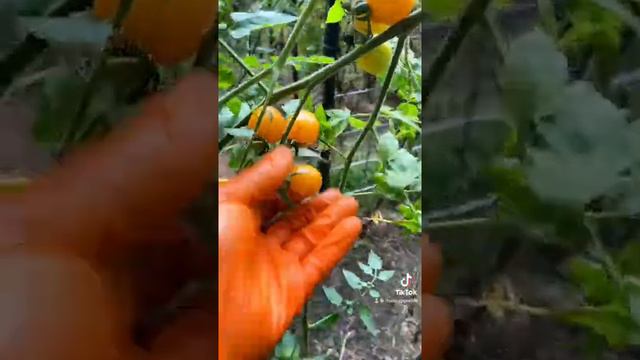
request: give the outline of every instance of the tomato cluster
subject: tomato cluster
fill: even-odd
[[[256,129],[260,115],[263,109],[262,107],[253,112],[249,120],[248,127],[254,130],[257,136],[272,144],[279,143],[286,131],[292,118],[286,119],[280,110],[272,106],[268,106],[258,129]],[[320,133],[320,124],[314,114],[306,110],[302,110],[296,119],[288,136],[288,140],[294,141],[299,146],[308,147],[316,145],[318,141]]]
[[[283,113],[278,108],[271,106],[267,106],[265,110],[263,107],[259,108],[252,113],[249,120],[248,127],[254,130],[256,135],[271,144],[276,144],[280,142],[293,118],[286,119]],[[292,201],[299,202],[318,193],[322,185],[322,177],[319,171],[311,165],[297,165],[292,172],[290,179],[288,196]],[[292,127],[287,139],[294,142],[297,146],[308,147],[316,145],[318,141],[320,133],[320,124],[313,113],[305,110],[301,110]],[[264,109],[264,114],[259,126],[257,122]]]

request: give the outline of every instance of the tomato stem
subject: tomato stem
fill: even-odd
[[[378,118],[378,116],[387,97],[389,89],[403,50],[408,33],[407,33],[400,36],[392,59],[383,84],[380,96],[379,96],[375,107],[368,122],[348,154],[345,163],[340,186],[341,191],[345,190],[347,180],[350,167],[356,152],[366,137],[373,128]]]
[[[280,73],[285,64],[291,52],[295,46],[304,26],[310,18],[316,5],[321,1],[319,0],[308,0],[307,3],[293,29],[280,55],[276,61],[275,64],[270,67],[271,71],[271,81],[269,85],[267,93],[263,102],[263,106],[255,127],[255,132],[252,138],[254,137],[260,127],[267,109],[267,106],[273,101],[272,96],[279,79]],[[251,141],[245,149],[240,164],[240,169],[244,168],[250,149]],[[223,99],[221,99],[219,106],[223,104]]]

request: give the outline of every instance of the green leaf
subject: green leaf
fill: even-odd
[[[371,250],[369,253],[368,258],[368,264],[372,269],[377,270],[381,270],[382,268],[382,259],[375,253]]]
[[[369,289],[369,294],[371,297],[375,299],[380,298],[381,295],[377,290],[373,289]]]
[[[340,315],[337,313],[331,313],[314,323],[309,325],[309,329],[312,330],[328,330],[332,328],[337,324],[340,319]]]
[[[549,113],[551,107],[558,101],[559,95],[563,90],[568,79],[567,70],[567,62],[564,56],[556,47],[552,39],[540,31],[533,31],[515,40],[511,45],[505,57],[505,62],[501,74],[501,81],[503,86],[505,100],[513,120],[517,123],[522,123],[529,120],[537,119]],[[521,124],[522,128],[529,124]]]
[[[461,13],[468,1],[469,0],[426,0],[422,2],[424,10],[436,20],[440,21],[445,20],[452,20],[458,17]]]
[[[297,153],[297,157],[302,158],[308,158],[321,159],[321,155],[318,152],[311,149],[305,148],[299,148]]]
[[[626,275],[640,276],[640,241],[630,241],[615,257],[616,262],[622,273]]]
[[[375,336],[380,332],[377,328],[371,311],[368,307],[364,306],[360,306],[359,309],[358,315],[368,331],[373,335]]]
[[[546,149],[533,148],[528,151],[532,162],[525,169],[531,187],[541,198],[560,203],[578,207],[598,196],[603,195],[612,189],[620,180],[620,172],[635,162],[638,155],[633,152],[635,139],[626,121],[626,114],[596,92],[592,85],[584,82],[576,82],[563,90],[558,96],[559,102],[552,112],[553,116],[552,122],[539,123],[539,132],[547,144]]]
[[[339,23],[344,17],[346,13],[342,6],[342,0],[335,0],[334,4],[329,9],[326,21],[327,24],[334,23]]]
[[[574,311],[563,315],[562,318],[566,321],[589,328],[596,333],[606,338],[610,346],[617,348],[640,344],[640,329],[630,317],[626,310],[617,306],[603,306],[597,308]]]
[[[350,271],[343,269],[343,273],[346,280],[349,286],[354,289],[357,290],[361,289],[366,286],[366,283],[361,280],[357,275]]]
[[[0,2],[0,59],[16,47],[24,37],[24,35],[20,30],[18,23],[17,8],[16,10],[14,2],[9,1]]]
[[[390,118],[393,120],[397,120],[419,132],[421,129],[419,119],[419,108],[412,104],[404,103],[399,106],[397,110],[392,110],[388,108],[384,109],[383,112],[385,116]]]
[[[388,185],[395,189],[402,190],[412,186],[420,184],[422,170],[420,161],[405,149],[400,149],[391,159],[389,162],[389,168],[385,173],[385,178]]]
[[[339,306],[342,304],[343,300],[342,296],[337,292],[335,288],[331,288],[323,286],[323,291],[328,300],[333,304],[337,306]]]
[[[229,135],[238,138],[249,139],[253,137],[254,132],[252,129],[246,128],[228,128],[230,129],[225,129],[225,132]]]
[[[39,37],[49,41],[67,44],[91,45],[97,48],[103,47],[106,43],[111,34],[111,27],[108,23],[101,22],[90,16],[77,16],[73,17],[24,17],[20,18],[20,23],[30,32],[35,34]]]
[[[628,299],[630,314],[636,325],[640,327],[640,279],[635,277],[633,278],[627,278],[627,287]]]
[[[299,106],[300,104],[300,99],[293,99],[288,101],[280,107],[282,108],[282,109],[285,113],[285,117],[288,118],[292,117]]]
[[[80,104],[79,99],[82,98],[86,84],[80,76],[70,74],[66,76],[63,75],[47,78],[44,83],[38,117],[34,129],[37,141],[57,141],[68,127],[70,119],[72,119],[78,111]]]
[[[280,25],[287,24],[296,21],[297,17],[279,12],[271,11],[259,11],[255,12],[236,12],[229,14],[234,22],[232,29],[230,30],[230,34],[233,38],[238,39],[248,36],[251,32]]]
[[[388,132],[383,135],[380,138],[377,149],[380,160],[384,163],[388,162],[394,155],[398,151],[399,147],[399,142],[392,133]]]
[[[405,204],[398,205],[398,209],[403,218],[398,224],[411,234],[420,234],[422,231],[422,212],[420,209],[413,206],[409,206]]]
[[[635,31],[638,36],[640,36],[640,20],[633,15],[631,11],[619,2],[614,0],[590,0],[619,17],[623,21],[632,29]]]
[[[612,301],[616,298],[618,291],[613,281],[608,276],[604,268],[600,265],[589,261],[583,258],[575,257],[569,263],[569,269],[571,278],[581,287],[590,303],[597,304],[604,304]]]
[[[258,69],[262,67],[262,66],[259,59],[255,56],[251,55],[252,56],[246,56],[243,60],[244,63],[251,68],[256,69]]]
[[[228,101],[226,105],[233,114],[236,115],[238,114],[242,106],[242,102],[243,103],[240,99],[236,97]]]
[[[377,278],[380,280],[385,282],[391,279],[395,273],[395,271],[391,270],[384,270],[379,272]]]
[[[319,55],[315,55],[311,56],[300,56],[288,57],[286,64],[291,65],[298,67],[302,64],[328,65],[334,63],[335,59],[331,57]]]
[[[226,66],[218,66],[218,85],[221,90],[226,90],[230,88],[234,85],[236,81],[234,72],[230,67]]]
[[[334,109],[332,110],[327,110],[322,119],[318,115],[316,111],[316,115],[321,125],[321,138],[332,145],[336,143],[337,137],[341,135],[347,128],[349,124],[348,122],[351,116],[350,110]]]
[[[358,261],[358,265],[363,272],[368,275],[370,275],[372,276],[374,272],[373,271],[372,267],[371,267],[368,265],[361,263],[363,262]]]
[[[366,126],[367,122],[354,117],[349,117],[349,125],[355,129],[358,130],[363,130]]]
[[[40,16],[48,14],[51,10],[61,6],[65,0],[17,0],[19,1],[13,0],[18,6],[19,14],[27,16]]]
[[[277,346],[275,350],[275,354],[278,358],[283,359],[299,359],[300,355],[300,347],[297,340],[296,336],[289,331],[287,331],[284,335],[280,342]]]

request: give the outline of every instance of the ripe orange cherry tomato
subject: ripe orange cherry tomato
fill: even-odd
[[[354,19],[353,26],[355,30],[364,35],[370,35],[369,30],[371,31],[371,35],[377,35],[382,33],[388,29],[390,25],[370,22],[370,26],[368,20]]]
[[[162,65],[174,65],[186,60],[197,52],[204,34],[214,23],[217,13],[217,2],[210,0],[135,0],[124,22],[122,31],[125,39],[130,41],[151,54],[155,61]],[[103,20],[110,20],[114,18],[120,5],[120,0],[94,0],[94,12],[97,17]]]
[[[378,23],[390,25],[393,25],[398,22],[409,16],[415,6],[416,0],[397,0],[393,1],[387,0],[367,0],[365,1],[360,1],[356,6],[356,12],[358,12],[363,6],[365,2],[368,7],[368,18],[373,23]]]
[[[289,139],[294,141],[301,146],[314,146],[318,141],[320,130],[320,124],[315,115],[311,112],[304,110],[302,110],[298,116],[289,135]]]
[[[299,202],[318,193],[322,186],[322,177],[319,171],[314,167],[310,165],[297,165],[292,172],[289,187],[289,197],[294,201]]]
[[[286,130],[288,122],[285,119],[282,113],[276,107],[268,106],[259,128],[256,132],[256,135],[270,143],[276,143],[280,141]],[[255,131],[262,109],[262,107],[254,111],[250,118],[248,126]]]

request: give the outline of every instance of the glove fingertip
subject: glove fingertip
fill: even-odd
[[[327,276],[336,265],[348,252],[358,238],[362,230],[362,223],[359,218],[352,216],[343,220],[332,230],[330,234],[319,243],[302,261],[302,265],[305,270],[310,287],[314,287]]]

